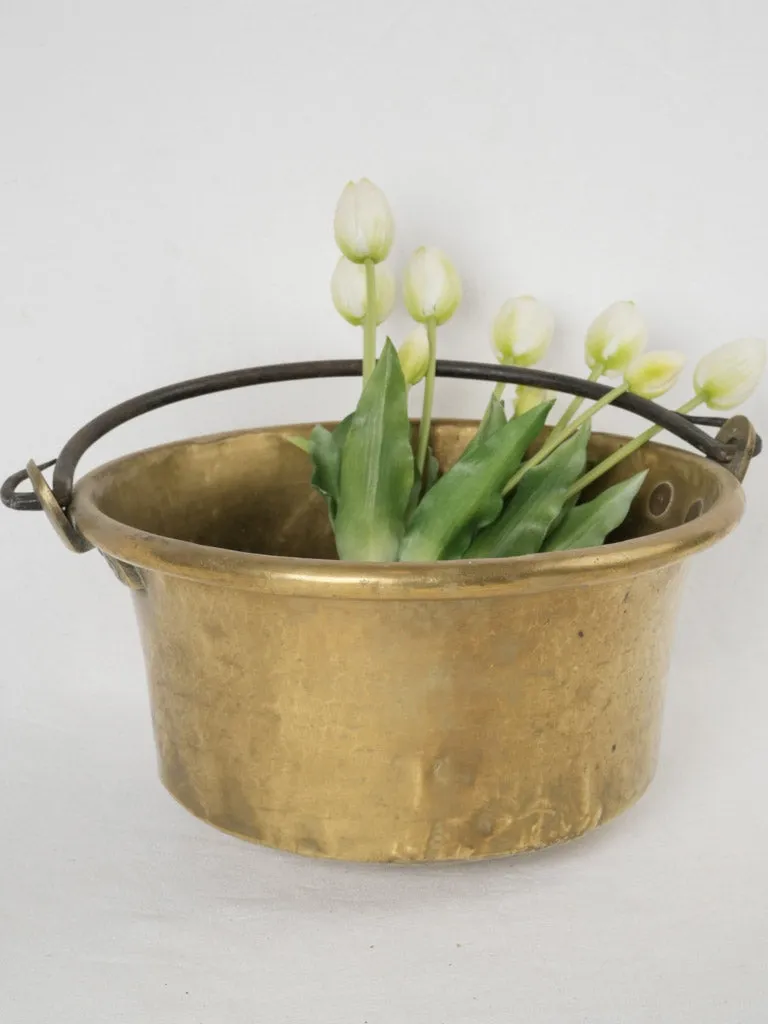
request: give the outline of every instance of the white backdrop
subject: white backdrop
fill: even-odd
[[[0,220],[1,470],[50,457],[84,420],[123,398],[179,378],[263,362],[358,353],[358,338],[329,304],[328,281],[336,256],[329,222],[345,180],[368,174],[387,191],[398,221],[397,267],[417,243],[440,244],[454,257],[465,283],[465,304],[441,336],[444,356],[486,359],[489,317],[508,295],[531,291],[555,309],[560,329],[549,365],[578,370],[584,326],[614,298],[634,297],[648,317],[654,344],[696,355],[739,334],[766,335],[768,10],[762,0],[581,1],[326,3],[5,0],[0,11]],[[662,758],[656,783],[635,811],[574,845],[511,861],[455,868],[394,869],[311,862],[249,846],[207,828],[178,809],[156,781],[142,666],[128,596],[96,556],[69,556],[40,516],[0,513],[2,632],[0,711],[0,1019],[9,1024],[311,1022],[315,1024],[648,1024],[762,1024],[768,1016],[768,903],[765,721],[768,460],[766,455],[749,472],[747,517],[735,535],[692,565],[672,666]],[[345,413],[356,387],[349,381],[325,387],[295,384],[211,398],[154,414],[100,443],[87,464],[160,440],[251,424]],[[437,412],[474,415],[483,406],[487,388],[443,382]],[[767,386],[745,410],[768,435]],[[638,424],[618,412],[601,421],[634,432]],[[390,327],[401,338],[407,320],[400,311]]]

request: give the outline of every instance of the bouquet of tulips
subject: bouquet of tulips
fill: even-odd
[[[626,391],[651,399],[660,398],[677,382],[685,361],[676,351],[646,351],[647,328],[634,302],[617,301],[598,315],[587,331],[585,349],[590,382],[606,377],[618,383],[582,412],[583,398],[574,398],[533,455],[526,454],[542,431],[554,403],[545,391],[517,385],[511,416],[504,410],[504,383],[496,385],[476,434],[454,465],[441,475],[429,443],[434,391],[438,329],[452,317],[461,300],[461,280],[451,261],[436,248],[417,248],[406,266],[403,287],[405,306],[417,325],[397,351],[389,338],[377,353],[377,329],[394,307],[395,279],[385,261],[393,243],[394,222],[386,196],[368,179],[346,185],[335,212],[335,237],[342,254],[332,277],[332,299],[341,316],[363,330],[363,388],[357,408],[331,431],[316,425],[308,439],[293,439],[313,460],[312,484],[326,499],[340,559],[363,561],[421,561],[506,557],[600,545],[623,522],[646,475],[643,471],[606,489],[588,501],[580,501],[583,490],[661,431],[660,427],[649,428],[587,471],[587,451],[592,417]],[[693,396],[676,411],[685,414],[702,405],[717,410],[733,409],[753,392],[764,369],[767,345],[759,339],[732,341],[702,358],[693,375]],[[531,367],[546,354],[554,333],[554,318],[548,309],[530,295],[507,300],[492,325],[492,345],[501,364]],[[423,381],[423,406],[415,447],[408,415],[408,391]]]

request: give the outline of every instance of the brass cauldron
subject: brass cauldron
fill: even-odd
[[[72,548],[98,547],[133,594],[145,653],[161,777],[168,790],[195,815],[226,831],[286,851],[345,860],[410,862],[494,858],[574,838],[623,811],[643,793],[653,776],[659,744],[665,678],[685,558],[729,532],[741,515],[744,497],[736,475],[722,464],[678,449],[651,444],[615,470],[608,484],[645,466],[650,470],[621,540],[601,548],[486,561],[380,565],[337,562],[323,500],[310,489],[307,457],[284,438],[309,427],[239,431],[169,444],[123,457],[86,475],[63,503],[61,476],[51,490],[36,466],[27,467],[37,498]],[[756,438],[740,416],[721,435],[719,455],[742,475]],[[452,464],[477,424],[440,421],[432,434],[442,466]],[[92,423],[61,454],[57,468],[66,474],[94,433]],[[6,503],[33,508],[33,496],[14,493],[24,474],[16,474],[3,489]],[[598,433],[592,440],[591,457],[602,458],[623,439]],[[533,372],[487,367],[485,376],[527,380]],[[99,419],[101,433],[125,419],[126,404]]]

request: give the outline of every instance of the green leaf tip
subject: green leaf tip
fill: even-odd
[[[306,453],[310,453],[310,444],[308,439],[299,435],[283,435],[285,440],[297,448]]]
[[[468,449],[481,443],[500,429],[507,423],[507,418],[503,400],[492,394],[477,431],[473,439],[469,442]]]
[[[476,444],[470,443],[453,467],[437,481],[415,510],[400,550],[400,561],[433,561],[448,557],[461,557],[462,552],[471,542],[476,531],[494,520],[502,509],[501,491],[521,461],[528,447],[540,432],[553,403],[544,403],[518,418],[509,421]]]
[[[601,545],[609,534],[624,522],[630,509],[632,502],[642,486],[648,471],[644,470],[608,488],[591,501],[577,505],[570,510],[561,523],[547,539],[544,545],[544,551],[569,550],[592,547]]]

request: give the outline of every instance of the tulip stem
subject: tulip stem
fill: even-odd
[[[585,399],[577,396],[573,398],[560,419],[553,428],[549,439],[551,440],[562,433],[578,411]],[[604,371],[604,367],[600,365],[593,367],[587,379],[591,382],[597,381]]]
[[[376,285],[375,265],[372,259],[365,259],[366,297],[365,315],[363,325],[364,346],[363,351],[363,384],[367,381],[373,372],[376,362],[376,332],[377,308]]]
[[[504,391],[506,387],[506,382],[500,380],[495,386],[493,392],[493,397],[500,401],[502,398]]]
[[[426,327],[429,346],[429,361],[425,381],[422,413],[419,430],[416,461],[416,467],[419,477],[423,477],[426,461],[431,423],[436,367],[436,317],[429,317],[426,321]]]
[[[570,499],[602,476],[619,463],[631,455],[664,429],[662,426],[654,425],[626,443],[595,466],[587,473],[574,483],[566,494],[566,500]],[[701,404],[701,399],[697,396],[682,405],[675,411],[681,414],[690,412]]]
[[[526,462],[522,465],[504,488],[503,494],[507,494],[516,486],[529,470],[540,464],[548,455],[564,441],[575,433],[599,411],[629,389],[629,384],[623,383],[604,395],[583,413],[564,428],[561,433],[557,435],[557,428],[551,432],[547,440],[537,452]]]

